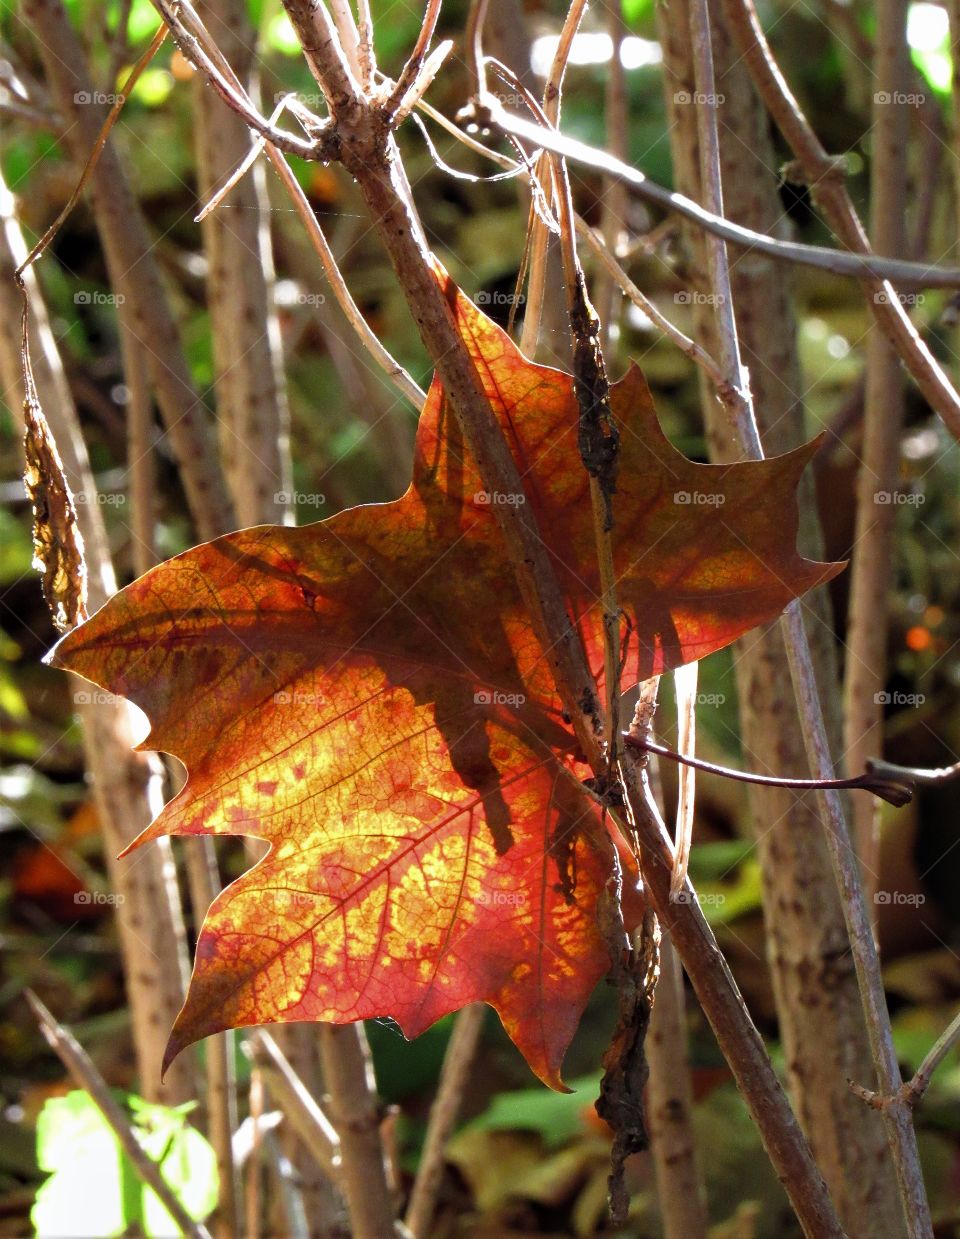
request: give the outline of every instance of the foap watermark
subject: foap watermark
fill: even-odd
[[[273,694],[272,699],[275,705],[318,706],[325,704],[325,698],[322,694],[305,692],[297,690],[281,690]]]
[[[725,695],[721,693],[699,693],[694,697],[695,704],[700,706],[719,707],[725,704],[727,699]]]
[[[125,895],[98,891],[81,891],[74,894],[74,903],[78,905],[91,906],[119,906],[125,902]]]
[[[478,690],[474,695],[474,703],[480,705],[499,705],[511,708],[519,708],[526,702],[525,694],[515,693],[507,693],[497,690]]]
[[[122,93],[108,93],[100,91],[81,91],[74,93],[73,102],[78,105],[86,105],[113,106],[126,100]]]
[[[698,91],[676,91],[673,96],[673,102],[678,105],[722,106],[725,102],[726,96],[721,93],[709,93]]]
[[[892,297],[886,290],[880,290],[873,295],[873,299],[876,304],[890,304],[898,302],[905,307],[923,305],[927,298],[923,292],[900,292],[894,291]]]
[[[722,507],[726,501],[726,495],[708,492],[694,491],[676,491],[673,496],[673,503],[677,505],[690,506]]]
[[[926,95],[920,92],[886,91],[879,91],[874,94],[873,99],[875,104],[884,105],[922,107],[926,102]]]
[[[477,306],[511,306],[524,304],[526,299],[525,295],[520,293],[511,293],[500,291],[491,291],[479,290],[475,299]]]
[[[97,290],[83,290],[75,293],[72,299],[76,305],[98,305],[119,306],[124,304],[126,299],[125,294],[118,294],[108,293]]]
[[[301,291],[297,294],[296,303],[300,305],[305,305],[315,307],[323,306],[326,302],[326,294]]]
[[[699,892],[684,889],[678,892],[675,896],[671,895],[671,902],[683,904],[697,904],[703,907],[719,907],[726,903],[727,896],[721,892]]]
[[[904,906],[920,907],[926,902],[926,896],[921,893],[916,893],[882,890],[874,893],[874,902],[879,905]]]
[[[521,93],[493,91],[494,97],[500,102],[503,107],[507,108],[524,109],[527,105],[527,97]]]
[[[474,494],[473,503],[484,506],[520,506],[526,503],[526,494],[480,491]]]
[[[317,896],[308,891],[286,890],[277,890],[272,893],[275,904],[278,910],[314,907],[317,901]]]
[[[925,496],[923,492],[917,491],[876,491],[873,496],[875,504],[881,506],[920,506],[925,503]]]
[[[476,897],[476,902],[484,906],[521,908],[527,904],[527,896],[525,892],[516,891],[496,890],[491,891],[481,890]]]
[[[925,694],[913,693],[879,691],[874,696],[874,704],[882,706],[915,707],[921,706],[926,702]]]
[[[118,695],[95,689],[83,689],[73,693],[73,701],[75,705],[116,705],[123,699]]]
[[[76,491],[73,496],[75,503],[79,505],[122,506],[127,502],[127,496],[119,492],[98,492],[90,493],[83,491]]]
[[[282,103],[289,103],[301,104],[306,107],[315,109],[326,106],[325,97],[321,94],[303,94],[287,90],[276,92],[273,98],[274,106],[278,106]]]
[[[275,493],[273,497],[275,503],[282,506],[308,506],[319,507],[324,505],[326,501],[324,494],[307,492],[291,491],[281,491]]]
[[[681,305],[698,305],[715,306],[724,304],[726,299],[724,294],[705,293],[697,290],[683,290],[674,294],[675,303]]]

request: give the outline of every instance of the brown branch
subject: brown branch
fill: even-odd
[[[436,27],[440,12],[441,0],[428,0],[424,20],[413,49],[387,99],[385,111],[388,117],[394,117],[421,74]]]
[[[883,749],[883,710],[881,694],[886,681],[890,581],[893,574],[895,507],[880,501],[896,491],[899,476],[900,444],[905,411],[905,384],[898,353],[875,323],[868,338],[865,366],[864,433],[856,485],[856,512],[844,674],[844,755],[849,769],[859,769],[870,753]],[[876,0],[877,28],[873,75],[875,88],[871,132],[872,150],[870,186],[872,244],[880,251],[899,255],[907,249],[905,210],[908,182],[907,154],[909,133],[908,108],[894,100],[905,97],[910,88],[910,55],[906,39],[907,0]],[[853,805],[853,842],[861,865],[868,901],[872,901],[879,877],[879,815],[875,803],[861,801]]]
[[[211,328],[220,458],[239,524],[244,527],[293,519],[284,497],[293,489],[290,453],[290,414],[274,293],[275,285],[265,170],[258,162],[231,191],[229,205],[203,219],[202,238],[208,261],[207,300]],[[250,149],[250,130],[197,75],[194,82],[195,152],[200,194],[206,197]],[[242,11],[230,0],[204,0],[202,11],[219,32],[219,49],[227,63],[233,62],[238,83],[237,95],[246,101],[257,90],[251,74],[255,37]]]
[[[261,1030],[256,1030],[249,1038],[247,1044],[273,1096],[282,1109],[284,1115],[331,1182],[338,1183],[341,1177],[342,1165],[339,1135],[307,1088],[295,1072],[273,1037]]]
[[[241,1188],[239,1172],[233,1153],[233,1137],[239,1125],[236,1086],[236,1032],[230,1030],[208,1038],[205,1044],[206,1123],[209,1139],[216,1155],[219,1179],[217,1218],[217,1232],[220,1239],[233,1239],[240,1227]],[[208,838],[185,839],[185,866],[195,924],[199,924],[222,887],[213,840]]]
[[[660,976],[657,984],[648,1038],[648,1059],[650,1070],[648,1105],[651,1144],[660,1214],[665,1239],[704,1239],[707,1233],[706,1205],[702,1181],[698,1168],[692,1125],[693,1101],[687,1045],[688,1040],[682,972],[679,959],[669,936],[663,936],[660,949]]]
[[[881,1113],[893,1106],[913,1109],[922,1099],[928,1088],[934,1073],[945,1058],[960,1040],[960,1014],[958,1014],[937,1040],[912,1077],[904,1082],[895,1095],[884,1095],[865,1088],[851,1081],[849,1085],[852,1092]]]
[[[325,1025],[320,1026],[320,1048],[325,1080],[330,1097],[330,1117],[338,1135],[341,1154],[340,1182],[348,1204],[353,1236],[357,1239],[387,1239],[395,1230],[394,1208],[390,1196],[383,1146],[380,1136],[378,1105],[369,1051],[362,1025]]]

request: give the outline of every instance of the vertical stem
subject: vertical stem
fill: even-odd
[[[454,1128],[465,1088],[474,1065],[475,1054],[482,1029],[485,1009],[483,1004],[473,1004],[459,1012],[445,1055],[436,1097],[431,1108],[425,1141],[404,1222],[414,1239],[428,1239],[443,1171],[443,1156],[446,1143]]]
[[[233,1138],[238,1126],[238,1111],[236,1091],[236,1032],[228,1031],[209,1038],[205,1041],[206,1061],[206,1111],[208,1134],[217,1159],[219,1177],[218,1224],[217,1231],[220,1239],[231,1239],[239,1232],[241,1191],[239,1176],[233,1155]],[[185,839],[186,868],[194,920],[198,924],[222,887],[213,840],[207,838]]]
[[[292,490],[289,414],[274,293],[274,270],[264,163],[258,160],[221,205],[202,220],[202,236],[208,260],[207,296],[213,344],[220,455],[240,526],[293,518],[281,497]],[[252,140],[245,124],[198,77],[194,91],[196,158],[201,198],[207,199],[246,155]],[[256,38],[243,9],[231,0],[204,0],[197,10],[215,36],[220,51],[233,68],[244,90],[257,104],[258,86],[252,74]]]
[[[354,1239],[387,1239],[394,1233],[394,1211],[389,1189],[384,1149],[380,1134],[376,1086],[363,1024],[351,1025],[321,1025],[320,1046],[325,1081],[330,1097],[330,1116],[339,1136],[342,1162],[341,1185],[347,1200]]]
[[[156,563],[155,534],[155,476],[153,444],[153,410],[143,350],[124,314],[119,319],[124,378],[128,394],[126,403],[128,496],[131,508],[130,530],[133,541],[132,555],[135,574],[140,576]]]
[[[707,1213],[702,1180],[698,1168],[692,1126],[693,1101],[687,1052],[688,1031],[686,1026],[683,977],[678,956],[668,935],[663,935],[660,949],[660,970],[648,1037],[647,1057],[650,1069],[648,1103],[651,1146],[664,1239],[703,1239],[707,1232]]]
[[[624,161],[628,162],[628,125],[626,79],[621,56],[623,40],[627,32],[622,10],[622,0],[606,0],[607,29],[612,43],[612,51],[606,87],[605,109],[606,117],[606,151]],[[626,217],[629,201],[629,192],[626,185],[616,177],[604,176],[601,187],[602,209],[600,229],[606,246],[616,256],[620,236],[627,231]],[[594,284],[593,299],[601,325],[601,347],[606,354],[611,344],[611,328],[618,319],[617,308],[622,302],[622,294],[610,274],[601,266]]]
[[[898,1239],[902,1232],[898,1194],[880,1115],[868,1112],[846,1085],[848,1078],[871,1079],[872,1059],[843,913],[816,799],[787,789],[752,786],[748,795],[761,870],[766,944],[790,1093],[845,1228],[860,1239]],[[730,264],[740,347],[751,362],[751,385],[764,446],[775,453],[795,449],[805,440],[802,380],[790,286],[782,267],[766,255],[739,254]],[[714,71],[721,94],[718,105],[726,139],[721,149],[726,217],[760,232],[783,235],[787,229],[778,192],[778,169],[767,117],[721,13],[711,11]],[[782,635],[776,626],[742,639],[734,654],[742,744],[752,766],[761,771],[804,770],[807,758]],[[697,119],[690,101],[695,93],[686,2],[676,0],[657,14],[666,71],[664,84],[676,186],[685,196],[699,201]],[[839,681],[827,593],[822,588],[805,600],[811,616],[807,625],[819,683],[831,687]],[[701,383],[701,401],[711,458],[720,462],[738,459],[742,453],[726,407],[717,400],[714,380]],[[801,502],[800,549],[812,559],[823,558],[815,497],[808,477]],[[685,224],[687,265],[692,274],[706,271],[701,230]],[[697,340],[711,350],[716,332],[710,305],[693,306]],[[832,745],[840,742],[838,694],[827,691],[823,699]]]
[[[894,1047],[879,962],[841,800],[837,792],[823,791],[820,796],[829,847],[858,978],[874,1060],[882,1092],[897,1095],[902,1082]],[[811,770],[815,778],[831,779],[833,770],[823,713],[799,601],[788,606],[782,624]],[[696,84],[702,98],[698,114],[701,138],[701,159],[704,205],[716,214],[723,214],[716,107],[711,101],[716,95],[707,0],[691,0],[690,16]],[[712,247],[711,268],[718,308],[717,321],[721,364],[726,363],[731,382],[741,393],[732,411],[744,453],[758,459],[764,454],[740,358],[724,242],[722,256]],[[911,1114],[907,1106],[890,1106],[884,1117],[897,1175],[909,1236],[932,1236],[932,1227]]]
[[[905,406],[904,376],[897,352],[875,325],[871,330],[867,349],[863,455],[857,479],[857,504],[844,686],[844,746],[848,770],[862,770],[868,757],[882,754],[883,718],[882,692],[886,679],[889,585],[892,574],[894,522],[898,508],[890,501],[897,488],[900,438]],[[895,257],[906,255],[905,205],[907,186],[908,107],[902,101],[910,87],[910,65],[906,39],[907,0],[876,0],[877,25],[873,80],[876,88],[873,107],[871,179],[871,242],[875,250]],[[874,895],[879,878],[879,802],[867,796],[852,798],[854,843],[867,893]]]
[[[531,357],[535,357],[543,312],[548,276],[549,231],[543,221],[534,211],[530,213],[530,249],[528,286],[523,329],[520,342],[521,351]],[[559,124],[563,78],[573,41],[586,8],[586,0],[573,0],[567,14],[544,90],[543,109],[549,123],[555,126]],[[548,201],[551,178],[551,157],[544,154],[537,162],[536,176],[547,189]]]

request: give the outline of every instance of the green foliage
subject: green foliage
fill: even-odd
[[[38,1190],[31,1216],[36,1233],[48,1239],[98,1239],[128,1233],[133,1226],[148,1236],[168,1237],[179,1230],[153,1190],[144,1187],[109,1126],[86,1093],[77,1091],[47,1101],[37,1123],[37,1158],[40,1168],[52,1175]],[[210,1144],[185,1120],[191,1105],[174,1108],[152,1105],[133,1095],[124,1098],[141,1145],[154,1161],[188,1213],[200,1221],[217,1205],[218,1183],[216,1159]]]
[[[583,1111],[589,1108],[598,1094],[601,1076],[597,1073],[569,1081],[570,1093],[550,1092],[541,1088],[534,1088],[502,1093],[494,1097],[488,1109],[469,1124],[469,1129],[483,1131],[514,1130],[532,1131],[539,1134],[547,1147],[559,1146],[584,1131]]]

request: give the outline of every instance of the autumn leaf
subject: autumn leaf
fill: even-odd
[[[136,842],[164,835],[247,835],[268,841],[270,853],[215,900],[201,931],[189,996],[171,1035],[167,1061],[191,1042],[224,1028],[268,1022],[391,1016],[409,1037],[472,1000],[491,1003],[533,1070],[552,1086],[584,1005],[609,963],[594,911],[611,866],[598,811],[577,787],[587,775],[551,679],[550,651],[542,649],[524,609],[493,510],[498,504],[531,503],[592,665],[602,675],[602,630],[587,477],[577,451],[577,410],[570,375],[526,361],[507,336],[448,283],[450,306],[523,477],[524,494],[488,494],[435,380],[418,425],[413,483],[397,502],[359,507],[303,528],[258,527],[199,546],[146,573],[57,646],[52,661],[136,702],[152,720],[149,747],[178,755],[190,772],[183,790]],[[611,392],[622,441],[614,535],[619,598],[631,625],[624,685],[718,650],[839,569],[797,556],[795,483],[816,445],[764,462],[710,467],[689,462],[665,440],[642,375],[635,368]]]

